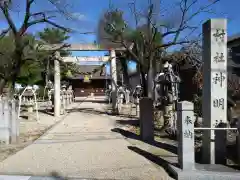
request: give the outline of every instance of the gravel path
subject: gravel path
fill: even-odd
[[[127,147],[132,145],[123,138],[120,134],[111,131],[115,125],[115,120],[120,119],[116,117],[111,117],[105,114],[94,114],[90,112],[87,113],[79,112],[79,109],[85,108],[98,110],[103,109],[103,105],[95,103],[79,103],[79,106],[60,123],[58,124],[33,144],[27,147],[21,151],[0,163],[0,174],[24,175],[49,176],[52,172],[56,172],[63,176],[67,176],[90,179],[106,179],[143,180],[168,179],[168,176],[162,168],[157,168],[145,158],[130,150]]]

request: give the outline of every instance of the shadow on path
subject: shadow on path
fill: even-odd
[[[81,112],[86,113],[99,115],[104,114],[111,115],[111,113],[110,113],[106,110],[97,110],[93,108],[73,108],[67,111],[71,112],[69,113],[74,112]]]
[[[172,163],[169,162],[165,160],[160,157],[146,151],[134,146],[128,146],[128,150],[129,149],[138,154],[144,157],[154,163],[164,168],[167,173],[172,177],[174,176],[169,170],[169,164],[176,166],[178,166],[178,164]]]
[[[148,144],[152,145],[156,147],[164,149],[175,154],[177,154],[177,147],[173,145],[169,144],[156,141],[151,141],[153,142],[147,141],[143,141],[143,142],[147,143]],[[139,135],[136,134],[129,131],[124,130],[120,128],[115,128],[110,130],[113,132],[115,132],[119,133],[125,137],[128,138],[142,141]]]
[[[137,119],[130,119],[126,120],[116,120],[116,123],[122,125],[130,125],[135,127],[139,127],[140,125],[140,121]]]
[[[44,114],[51,115],[49,116],[54,116],[54,111],[53,111],[50,109],[45,109],[43,110],[42,108],[41,110],[37,110],[40,112]]]

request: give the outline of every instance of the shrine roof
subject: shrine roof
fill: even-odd
[[[228,47],[239,46],[240,46],[240,33],[238,33],[234,35],[228,37],[228,39],[227,43]]]
[[[228,37],[228,43],[235,40],[240,40],[240,33],[238,33],[234,35]]]

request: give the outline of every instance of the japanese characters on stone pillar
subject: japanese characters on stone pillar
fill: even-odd
[[[195,155],[194,140],[194,115],[193,111],[194,107],[192,102],[184,101],[177,103],[177,107],[178,113],[177,111],[177,116],[178,122],[177,120],[178,126],[177,124],[178,130],[178,157],[178,161],[181,169],[184,170],[194,170],[195,166],[195,160],[194,153]]]
[[[202,106],[203,112],[203,123],[204,127],[214,127],[221,122],[226,123],[227,121],[226,109],[227,107],[227,44],[227,32],[226,28],[227,24],[227,19],[212,19],[203,24],[203,60],[204,64],[203,69],[203,102]],[[215,147],[214,142],[211,142],[211,139],[214,140],[214,131],[204,131],[203,138],[203,163],[210,163],[215,164],[215,157],[214,153]]]
[[[60,109],[61,105],[60,98],[60,62],[59,64],[60,53],[58,52],[55,53],[54,62],[54,115],[55,117],[59,117],[60,115]]]
[[[115,50],[110,50],[111,65],[110,69],[112,80],[112,94],[111,92],[112,98],[111,96],[112,100],[112,104],[113,110],[116,110],[116,102],[117,96],[116,98],[117,94],[117,75],[116,60],[116,54]]]

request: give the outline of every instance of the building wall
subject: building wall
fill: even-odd
[[[72,85],[74,93],[76,97],[89,96],[92,94],[90,93],[94,93],[95,96],[101,96],[105,95],[106,85],[106,81],[108,80],[102,79],[96,79],[92,80],[89,82],[83,82],[83,80],[75,79],[73,81],[72,79],[70,83],[72,84]]]

